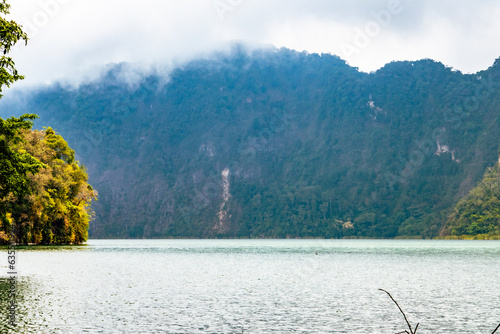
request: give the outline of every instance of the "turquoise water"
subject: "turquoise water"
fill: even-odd
[[[87,246],[31,248],[18,251],[18,327],[14,330],[8,330],[6,313],[2,311],[2,333],[274,333],[395,333],[407,329],[403,318],[394,304],[379,288],[387,289],[400,304],[413,325],[420,321],[419,333],[491,333],[500,321],[500,241],[439,241],[349,240],[90,240]],[[3,311],[7,302],[6,293],[7,251],[3,250],[5,260],[0,263],[0,301]]]

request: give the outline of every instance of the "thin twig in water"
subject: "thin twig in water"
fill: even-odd
[[[405,330],[404,332],[400,332],[399,334],[404,333],[412,334],[416,334],[419,324],[418,322],[415,328],[415,331],[413,331],[412,327],[407,318],[404,312],[400,306],[397,302],[392,296],[389,292],[383,289],[378,289],[381,291],[385,292],[391,299],[396,305],[402,314],[407,324],[410,331],[410,333],[409,333]]]
[[[389,292],[383,289],[378,289],[381,291],[385,292],[391,299],[396,305],[402,314],[407,324],[410,331],[409,333],[407,330],[406,330],[396,333],[397,334],[405,334],[403,333],[410,334],[416,334],[419,324],[418,322],[417,324],[414,331],[413,331],[411,326],[404,312],[400,306],[397,302],[392,296]],[[491,334],[495,334],[500,328],[500,324],[499,324]]]

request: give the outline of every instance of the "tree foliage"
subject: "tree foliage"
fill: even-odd
[[[0,117],[0,225],[0,242],[8,240],[7,226],[10,231],[11,226],[10,211],[7,202],[14,198],[22,198],[30,194],[30,190],[29,174],[35,174],[44,166],[41,162],[25,151],[17,151],[13,147],[20,144],[23,140],[23,131],[30,130],[33,124],[31,121],[37,117],[34,115],[25,115],[18,118],[12,117],[8,119],[4,120]]]
[[[91,217],[90,204],[92,199],[96,198],[97,194],[87,182],[88,178],[84,168],[75,159],[75,153],[61,136],[56,134],[52,128],[41,131],[26,129],[22,131],[22,140],[13,145],[12,151],[20,155],[32,157],[43,164],[43,168],[28,173],[27,191],[20,193],[11,193],[7,196],[2,197],[2,206],[7,215],[0,229],[4,232],[3,236],[10,235],[10,220],[16,222],[15,236],[16,242],[24,244],[78,244],[87,240],[89,223]]]
[[[71,244],[85,242],[88,236],[88,227],[90,215],[89,206],[91,201],[98,194],[88,185],[86,171],[75,159],[75,154],[62,137],[49,128],[44,131],[32,131],[33,122],[38,116],[34,114],[25,114],[19,117],[0,118],[0,243],[11,242],[27,244]],[[25,78],[16,71],[14,60],[7,55],[13,46],[20,40],[28,41],[27,36],[16,22],[6,20],[3,16],[9,13],[10,5],[4,0],[0,0],[0,64],[0,99],[3,86],[8,87],[16,81]]]
[[[8,87],[15,82],[24,78],[24,76],[20,75],[15,67],[15,64],[12,58],[7,55],[11,49],[18,41],[23,40],[27,43],[28,39],[27,35],[15,21],[8,21],[2,16],[9,14],[10,6],[5,0],[0,0],[0,14],[2,15],[0,18],[0,99],[2,96],[3,85]]]
[[[497,163],[495,166],[487,169],[483,178],[475,188],[470,191],[468,195],[461,199],[455,207],[450,215],[445,228],[442,235],[453,235],[457,236],[470,235],[478,235],[482,234],[491,236],[494,235],[500,235],[500,167]]]
[[[10,194],[14,196],[21,196],[29,191],[29,184],[26,175],[29,173],[36,173],[42,166],[38,160],[29,154],[23,151],[19,152],[13,149],[13,145],[17,145],[23,141],[23,135],[21,131],[31,129],[32,125],[32,120],[37,117],[34,115],[25,115],[19,118],[12,117],[6,120],[0,119],[0,198],[4,198]]]

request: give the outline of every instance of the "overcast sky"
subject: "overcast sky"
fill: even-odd
[[[192,59],[222,48],[229,41],[245,41],[255,45],[266,44],[311,52],[336,54],[361,70],[367,72],[376,70],[392,60],[415,60],[429,57],[468,74],[488,68],[500,54],[500,0],[258,0],[15,0],[11,0],[12,7],[10,17],[22,24],[31,38],[27,47],[17,46],[12,54],[22,74],[27,75],[26,84],[47,83],[62,79],[75,82],[95,73],[106,64],[126,61],[138,64],[146,68],[152,64],[166,65]]]

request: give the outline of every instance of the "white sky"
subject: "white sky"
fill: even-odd
[[[125,61],[141,65],[146,69],[153,64],[170,64],[191,59],[222,48],[229,41],[244,41],[255,44],[271,44],[278,47],[283,46],[301,51],[336,54],[361,70],[368,72],[376,70],[392,60],[412,60],[431,58],[467,73],[471,73],[488,68],[500,54],[500,1],[494,0],[236,0],[10,0],[12,7],[10,17],[22,24],[31,38],[27,47],[17,45],[12,54],[21,73],[27,76],[25,84],[29,85],[52,82],[63,79],[72,82],[94,75],[106,64]]]

